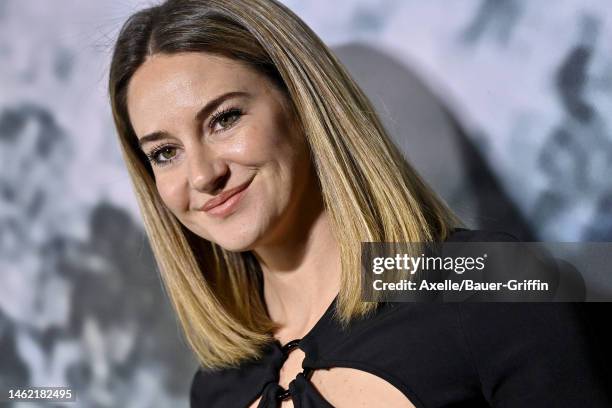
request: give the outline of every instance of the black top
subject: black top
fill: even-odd
[[[258,408],[279,407],[282,398],[290,398],[296,408],[332,407],[308,380],[313,369],[343,367],[362,370],[382,378],[402,392],[417,408],[428,407],[612,407],[612,398],[604,383],[601,358],[589,341],[578,303],[383,303],[370,318],[353,320],[345,332],[332,317],[337,297],[307,335],[282,347],[276,340],[268,347],[262,359],[242,366],[218,371],[199,370],[194,374],[190,396],[191,407],[224,408],[247,407],[262,395]],[[304,351],[303,372],[298,374],[285,391],[278,383],[279,371],[292,347],[298,347]],[[516,241],[516,237],[503,233],[458,229],[450,236],[449,241]]]

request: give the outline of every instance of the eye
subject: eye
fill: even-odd
[[[242,109],[232,107],[224,110],[220,112],[213,114],[209,126],[213,131],[223,131],[228,129],[237,122],[239,118],[243,115]],[[220,129],[215,130],[216,125],[220,125]]]
[[[170,145],[166,144],[153,148],[151,152],[146,155],[150,162],[157,166],[164,166],[168,164],[173,161],[176,155],[176,148]]]

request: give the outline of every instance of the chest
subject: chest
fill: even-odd
[[[367,370],[336,366],[331,368],[313,370],[308,377],[311,387],[304,392],[314,392],[333,407],[344,408],[382,406],[392,408],[415,408],[414,404],[397,388],[385,379]],[[289,389],[289,385],[302,370],[302,365],[305,355],[301,349],[297,348],[290,352],[279,372],[279,385],[285,389]],[[294,406],[292,398],[288,397],[280,403],[280,408],[289,408]],[[258,397],[248,408],[258,408],[262,397]]]

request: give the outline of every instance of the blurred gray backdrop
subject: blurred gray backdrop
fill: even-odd
[[[153,1],[0,0],[0,369],[0,389],[18,386],[69,386],[77,393],[78,403],[46,404],[39,406],[118,407],[187,407],[188,388],[195,366],[162,288],[114,133],[106,90],[111,46],[120,26],[130,14]],[[285,0],[286,4],[308,23],[337,54],[371,98],[391,135],[426,179],[472,227],[510,231],[524,240],[569,241],[612,241],[612,8],[607,0],[578,1],[476,0],[439,1],[377,0]]]

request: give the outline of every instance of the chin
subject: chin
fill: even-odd
[[[217,244],[225,250],[231,252],[243,252],[248,251],[252,249],[252,245],[250,245],[247,243],[240,242],[236,241],[226,241],[228,242],[222,241],[224,242],[216,242]]]
[[[224,236],[219,236],[212,240],[214,242],[225,250],[232,252],[241,252],[248,251],[253,249],[257,240],[256,234],[251,231],[246,231],[234,234],[230,236],[229,231],[224,231]]]

